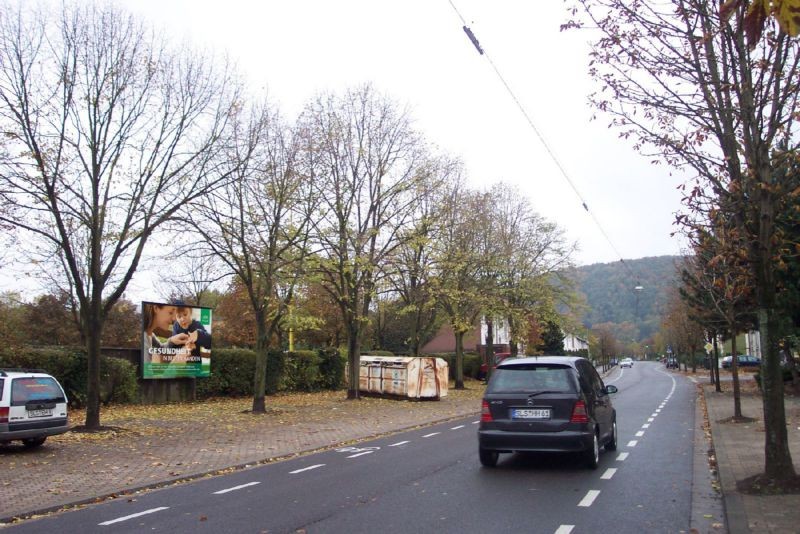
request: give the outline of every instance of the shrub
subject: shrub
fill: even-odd
[[[211,377],[198,379],[196,383],[196,393],[198,398],[207,398],[217,396],[243,396],[252,395],[253,391],[252,387],[255,368],[255,352],[248,349],[214,349],[211,361]]]
[[[791,372],[789,369],[782,369],[782,376],[784,382],[790,382],[793,380]],[[759,390],[763,390],[761,379],[761,371],[759,371],[754,374],[754,378],[758,386]]]
[[[284,383],[287,371],[287,357],[285,352],[280,350],[270,350],[267,355],[266,380],[266,395],[272,395],[285,388]]]
[[[324,389],[337,390],[342,389],[346,383],[345,370],[347,360],[347,356],[342,354],[338,349],[332,348],[322,349],[318,350],[319,366],[319,375],[320,387]]]
[[[79,348],[40,348],[26,347],[17,350],[0,352],[0,367],[41,369],[55,377],[61,384],[65,391],[71,407],[78,408],[85,406],[87,397],[88,359],[86,352]],[[126,360],[102,355],[100,362],[100,399],[103,404],[133,402],[138,399],[138,386],[135,366]]]
[[[314,391],[320,389],[320,372],[319,367],[320,359],[318,355],[315,351],[294,351],[288,355],[286,379],[285,387],[290,390],[295,391]]]

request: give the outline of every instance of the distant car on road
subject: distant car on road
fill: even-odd
[[[620,364],[620,368],[632,368],[634,363],[632,359],[630,358],[625,358],[621,360]]]
[[[617,450],[617,431],[616,412],[612,405],[610,395],[618,391],[614,385],[606,386],[592,364],[586,358],[558,356],[534,357],[508,359],[498,365],[489,381],[482,403],[482,410],[478,433],[480,463],[488,467],[495,467],[500,453],[513,452],[578,452],[588,468],[598,468],[600,446],[608,450]]]
[[[680,364],[677,358],[673,357],[670,357],[666,359],[665,367],[669,369],[670,368],[679,369],[680,365]]]

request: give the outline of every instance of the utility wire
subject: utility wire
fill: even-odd
[[[582,207],[587,212],[610,246],[619,258],[622,263],[632,276],[636,276],[631,267],[627,264],[603,227],[588,206],[586,201],[579,191],[561,163],[554,153],[526,110],[489,55],[481,45],[472,30],[467,25],[466,21],[452,1],[448,0],[452,8],[463,24],[462,28],[465,33],[480,55],[484,56],[530,126],[552,160],[556,165],[562,176],[567,182],[581,202]],[[636,287],[642,287],[638,283]]]

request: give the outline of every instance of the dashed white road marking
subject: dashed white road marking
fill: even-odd
[[[388,446],[390,447],[394,447],[403,445],[409,443],[409,441],[405,440],[407,441],[403,441],[389,445]]]
[[[655,419],[654,417],[650,417],[649,419],[648,417],[648,422],[650,422],[650,423],[654,421]]]
[[[440,434],[440,432],[435,432],[425,435],[424,435],[421,437],[426,438],[434,436]]]
[[[555,532],[554,534],[570,534],[574,528],[574,525],[561,525]]]
[[[455,430],[460,429],[465,427],[465,425],[457,425],[459,426],[452,427],[451,430]]]
[[[635,435],[637,437],[642,437],[645,433],[646,432],[639,430],[641,431],[637,431]]]
[[[213,492],[213,494],[218,495],[227,493],[248,487],[260,484],[260,482],[258,481],[248,483],[215,492]]]
[[[646,429],[650,427],[650,425],[648,422],[647,424],[643,424],[642,427],[644,429]]]
[[[600,490],[589,490],[585,497],[582,499],[578,505],[580,507],[590,507],[600,493]]]
[[[347,458],[354,458],[365,455],[370,454],[371,454],[376,451],[371,450],[370,451],[366,451],[354,454],[346,457]]]
[[[617,470],[616,468],[608,468],[600,478],[604,480],[609,480],[613,477]]]
[[[118,518],[111,520],[105,522],[99,523],[99,526],[105,526],[117,523],[131,519],[154,513],[160,511],[168,509],[170,507],[158,507],[141,512]]]
[[[654,418],[658,416],[658,411],[652,414],[651,415],[652,418]]]
[[[473,421],[472,424],[479,424],[480,421]]]
[[[623,461],[627,459],[630,453],[626,452],[621,452],[616,459],[618,461]]]
[[[634,447],[637,445],[638,441],[636,440],[632,440],[628,442],[627,446],[630,447]]]
[[[307,471],[321,467],[325,466],[327,464],[317,464],[311,466],[293,471],[292,471],[288,474],[295,474]]]

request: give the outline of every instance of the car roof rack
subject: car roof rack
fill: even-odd
[[[31,373],[42,373],[47,374],[47,371],[42,369],[28,368],[2,368],[0,371],[0,376],[8,376],[8,372]]]

